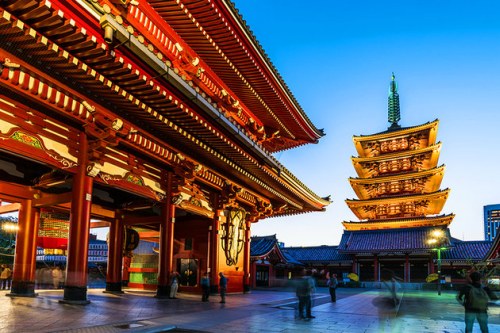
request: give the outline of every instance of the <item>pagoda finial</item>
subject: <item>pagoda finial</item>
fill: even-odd
[[[390,83],[390,86],[388,100],[388,120],[391,124],[390,129],[397,129],[401,126],[397,123],[400,119],[400,107],[398,91],[394,73],[392,73],[392,79]]]

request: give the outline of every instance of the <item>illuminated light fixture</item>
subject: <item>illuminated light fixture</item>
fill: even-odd
[[[191,64],[194,66],[196,66],[200,63],[200,59],[197,57],[196,57],[192,60]]]
[[[226,259],[226,265],[231,266],[237,264],[239,255],[244,247],[245,237],[245,216],[246,214],[244,210],[233,208],[235,209],[226,210],[224,215],[226,216],[226,222],[221,225],[221,243]]]
[[[19,227],[17,223],[13,223],[7,222],[2,224],[2,229],[7,232],[10,233],[11,233],[15,232],[19,230]]]

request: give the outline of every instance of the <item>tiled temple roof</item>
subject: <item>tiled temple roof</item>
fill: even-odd
[[[483,259],[491,247],[493,242],[491,241],[462,241],[454,239],[452,242],[452,247],[448,250],[442,251],[442,260],[447,261],[459,260],[460,261],[472,260],[473,261],[479,261]]]
[[[250,256],[264,256],[271,252],[274,247],[277,246],[277,240],[276,235],[272,235],[270,236],[257,236],[251,237],[250,252]]]
[[[339,254],[337,250],[337,246],[331,246],[321,245],[323,246],[299,247],[284,247],[283,252],[288,254],[300,261],[304,263],[309,262],[324,262],[326,263],[332,261],[348,261],[352,260],[350,256],[345,254]]]
[[[278,252],[278,256],[282,257],[282,264],[289,264],[293,265],[304,266],[305,265],[290,254],[284,251],[284,250],[278,241],[275,234],[270,236],[255,236],[251,238],[250,252],[250,256],[255,258],[264,257],[271,255],[274,250]]]
[[[428,251],[433,247],[427,243],[430,233],[436,227],[423,227],[419,228],[409,228],[382,230],[345,231],[341,239],[338,249],[339,253],[371,253],[388,252]],[[449,229],[445,229],[448,239],[450,239],[450,234]]]

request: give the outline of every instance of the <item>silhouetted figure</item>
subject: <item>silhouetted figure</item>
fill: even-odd
[[[210,292],[210,279],[209,274],[207,271],[202,277],[200,282],[202,289],[202,301],[206,302],[209,300]]]
[[[331,299],[332,302],[336,302],[336,291],[338,284],[337,276],[336,274],[332,274],[328,280],[327,282],[327,286],[328,286]]]
[[[179,283],[179,279],[180,275],[175,271],[172,271],[170,275],[170,295],[169,295],[171,299],[176,299],[178,288]]]
[[[225,303],[226,294],[227,288],[228,279],[226,278],[222,272],[220,272],[219,274],[220,280],[219,278],[219,283],[220,295],[221,299],[220,303]]]
[[[307,271],[303,277],[297,282],[296,293],[298,300],[299,319],[309,319],[316,318],[311,314],[312,302],[312,296],[315,289],[315,285],[314,281],[311,276],[311,271]],[[304,314],[304,307],[305,309],[305,317]]]

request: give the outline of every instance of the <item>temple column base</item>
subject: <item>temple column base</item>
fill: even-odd
[[[38,296],[38,294],[34,292],[35,288],[35,282],[31,281],[13,281],[12,284],[10,293],[6,294],[6,296],[13,297],[34,297]]]
[[[243,292],[246,293],[250,293],[250,285],[246,284],[243,286]]]
[[[122,283],[120,282],[106,282],[106,290],[103,292],[106,293],[122,294],[124,293],[122,290]]]
[[[85,305],[90,304],[90,302],[87,298],[87,287],[65,286],[64,291],[64,298],[63,300],[59,300],[59,303],[67,304],[80,305]]]
[[[168,285],[158,285],[157,288],[157,292],[155,296],[157,298],[161,298],[159,299],[165,298],[169,298],[170,294],[170,286]]]

